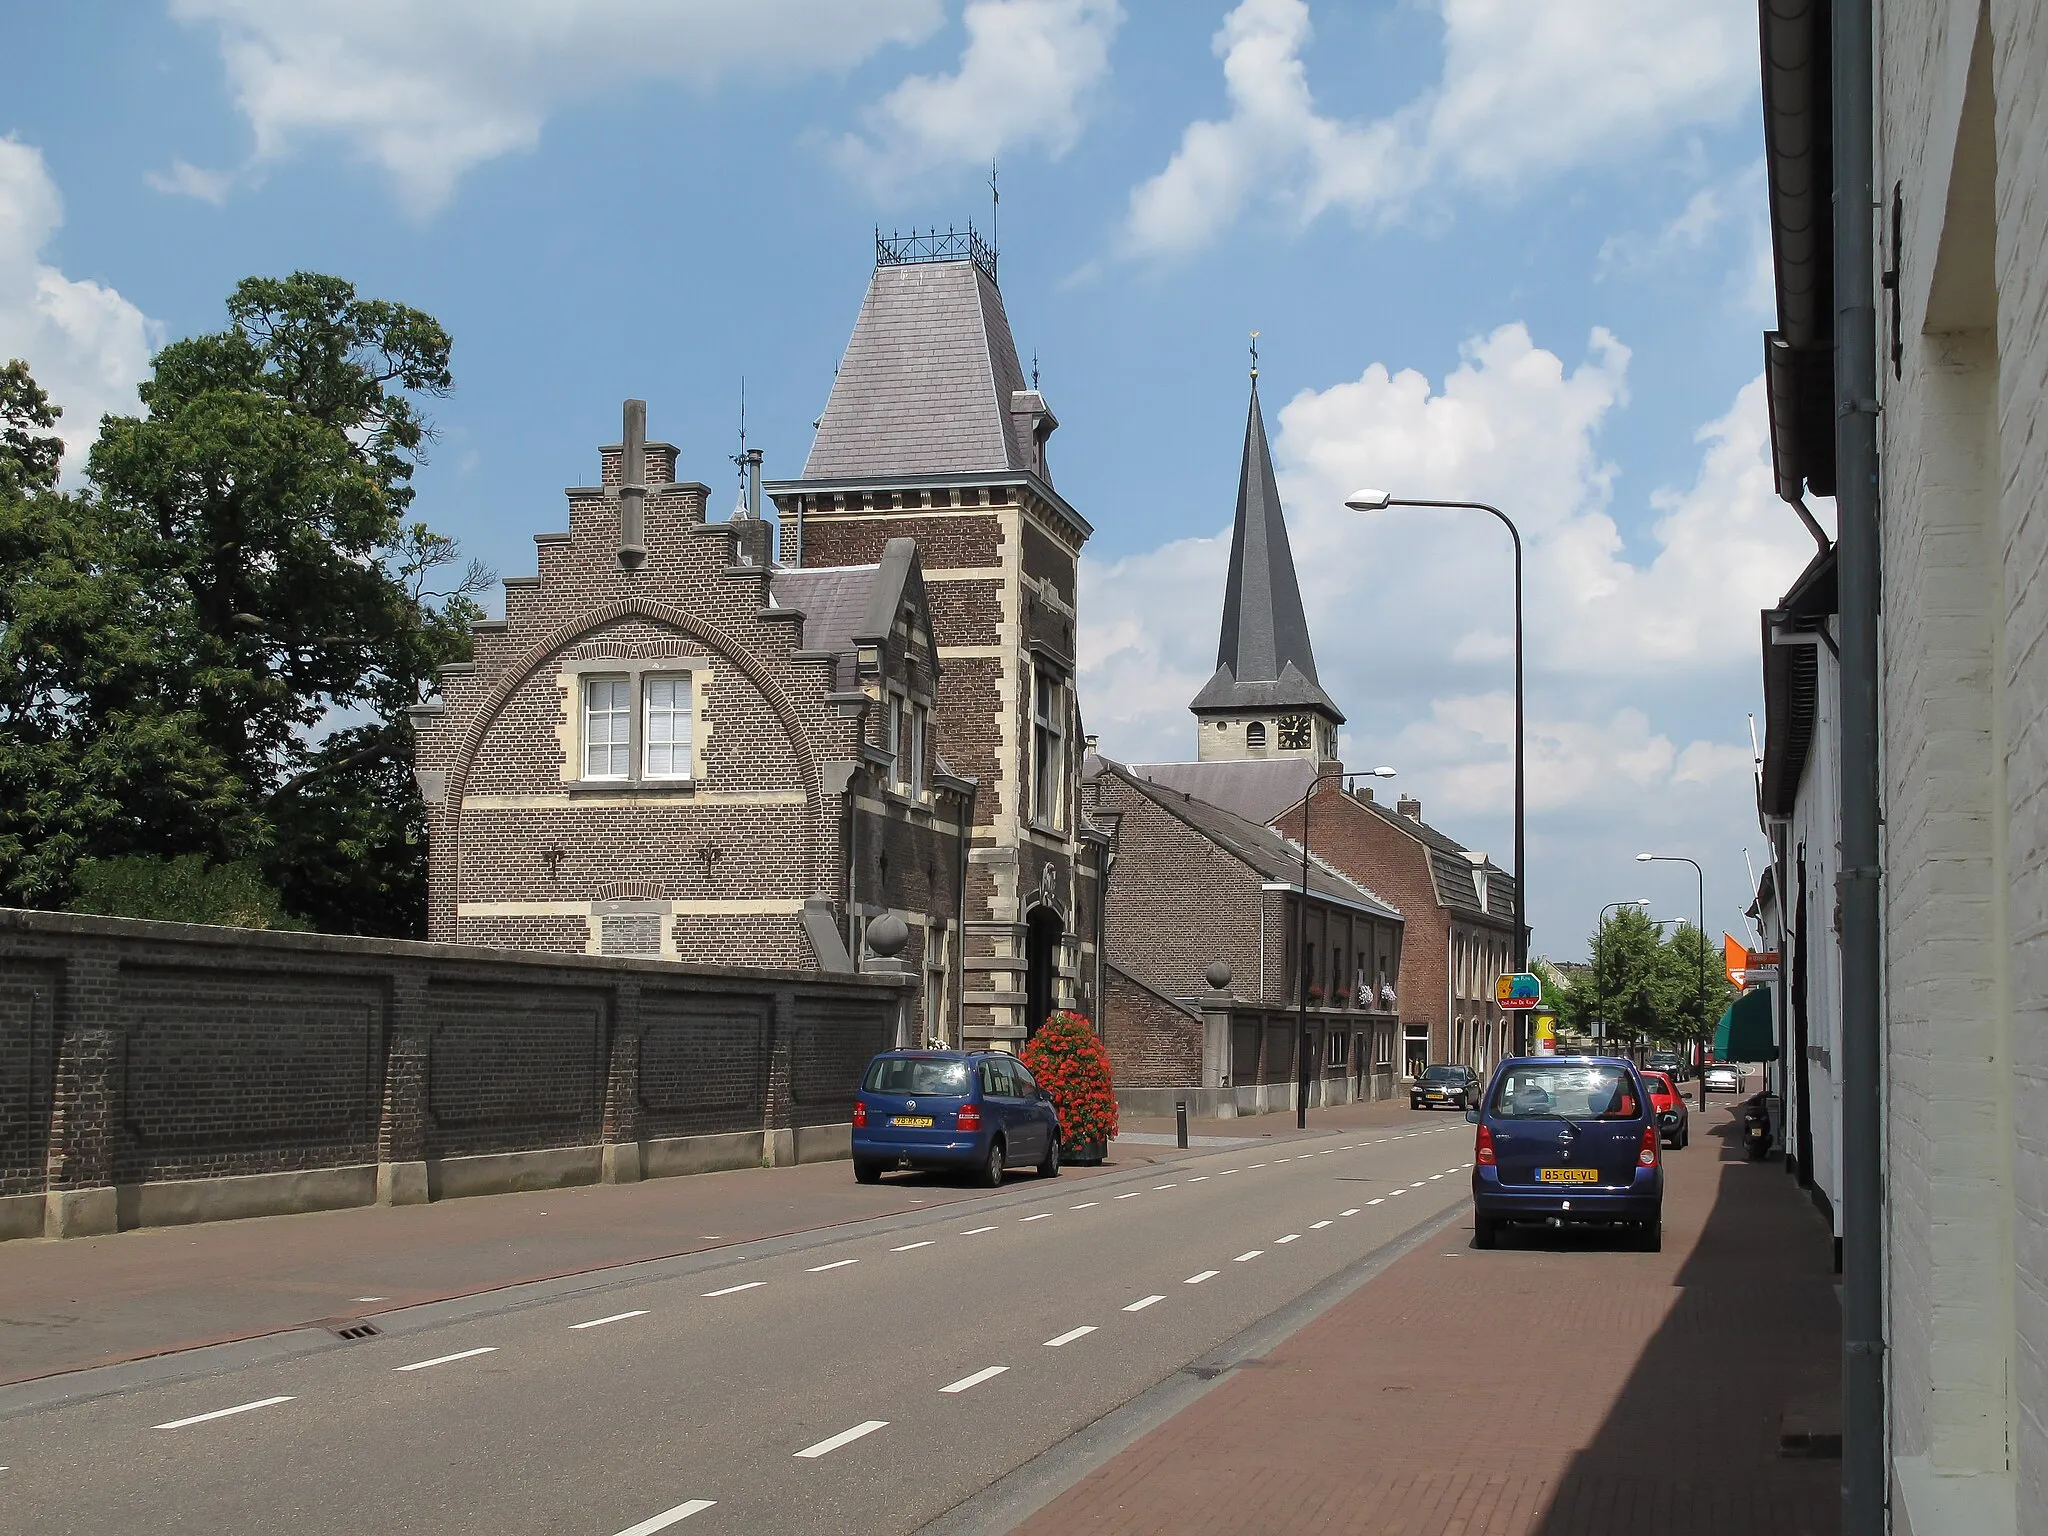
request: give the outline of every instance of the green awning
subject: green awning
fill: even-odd
[[[1758,986],[1738,997],[1723,1014],[1716,1028],[1713,1049],[1717,1059],[1734,1062],[1760,1062],[1772,1060],[1778,1055],[1773,1025],[1772,989],[1767,984]]]

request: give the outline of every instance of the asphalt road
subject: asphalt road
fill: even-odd
[[[0,1418],[0,1532],[533,1532],[649,1536],[654,1532],[912,1532],[1467,1197],[1470,1130],[1461,1119],[1417,1117],[1407,1124],[1203,1155],[1163,1168],[1047,1184],[1026,1177],[987,1200],[579,1277],[574,1281],[375,1316],[379,1335],[281,1359],[252,1358],[182,1381],[138,1370],[124,1391]]]

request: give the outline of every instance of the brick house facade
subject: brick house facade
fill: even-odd
[[[443,669],[439,697],[416,710],[416,773],[429,816],[429,937],[468,944],[832,971],[857,969],[868,923],[891,912],[910,930],[901,955],[920,982],[913,1035],[953,1036],[961,986],[962,855],[976,787],[947,768],[939,650],[917,545],[885,539],[858,568],[796,573],[772,565],[772,529],[756,515],[707,523],[705,485],[676,480],[676,449],[644,438],[645,406],[627,402],[625,441],[602,450],[600,485],[569,490],[569,530],[540,536],[537,575],[505,580],[506,616],[476,626],[473,661]]]
[[[1082,727],[1075,687],[1076,563],[1091,526],[1054,490],[1045,444],[1058,424],[1037,388],[1026,386],[996,280],[995,255],[972,235],[878,240],[876,266],[801,477],[768,485],[781,520],[781,561],[803,571],[869,563],[891,538],[912,537],[920,549],[947,679],[935,718],[951,765],[979,785],[966,877],[964,1041],[1014,1050],[1056,1007],[1098,1013],[1101,862],[1106,840],[1086,823],[1078,798]]]
[[[1513,877],[1421,820],[1420,802],[1404,796],[1391,811],[1366,787],[1348,793],[1326,783],[1315,791],[1311,825],[1313,852],[1335,869],[1363,881],[1402,911],[1406,930],[1395,987],[1403,1030],[1403,1075],[1412,1076],[1429,1062],[1463,1062],[1483,1071],[1514,1049],[1513,1028],[1493,999],[1493,978],[1514,968]],[[1301,808],[1298,802],[1272,819],[1272,826],[1292,837],[1300,836]]]

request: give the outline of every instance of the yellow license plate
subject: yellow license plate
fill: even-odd
[[[1440,1091],[1429,1091],[1425,1096],[1432,1099],[1441,1099],[1445,1097],[1444,1093]]]
[[[931,1128],[934,1124],[933,1118],[928,1116],[899,1116],[891,1118],[892,1126],[914,1128]]]
[[[1597,1170],[1590,1168],[1542,1168],[1537,1171],[1539,1182],[1569,1184],[1597,1182]]]

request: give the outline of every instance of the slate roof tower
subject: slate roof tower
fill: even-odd
[[[951,770],[979,783],[966,884],[966,989],[960,1043],[1015,1048],[1057,1006],[1096,1013],[1100,860],[1106,840],[1086,825],[1077,802],[1082,736],[1074,689],[1077,561],[1091,526],[1053,487],[1045,446],[1058,421],[1022,372],[997,281],[996,253],[972,232],[876,237],[876,265],[800,479],[768,484],[780,517],[783,563],[804,568],[869,564],[891,536],[915,538],[933,595],[937,651],[947,682],[937,710]]]
[[[1198,760],[1289,757],[1334,761],[1337,729],[1345,717],[1318,683],[1311,642],[1264,425],[1254,367],[1216,671],[1189,706],[1198,719]]]

